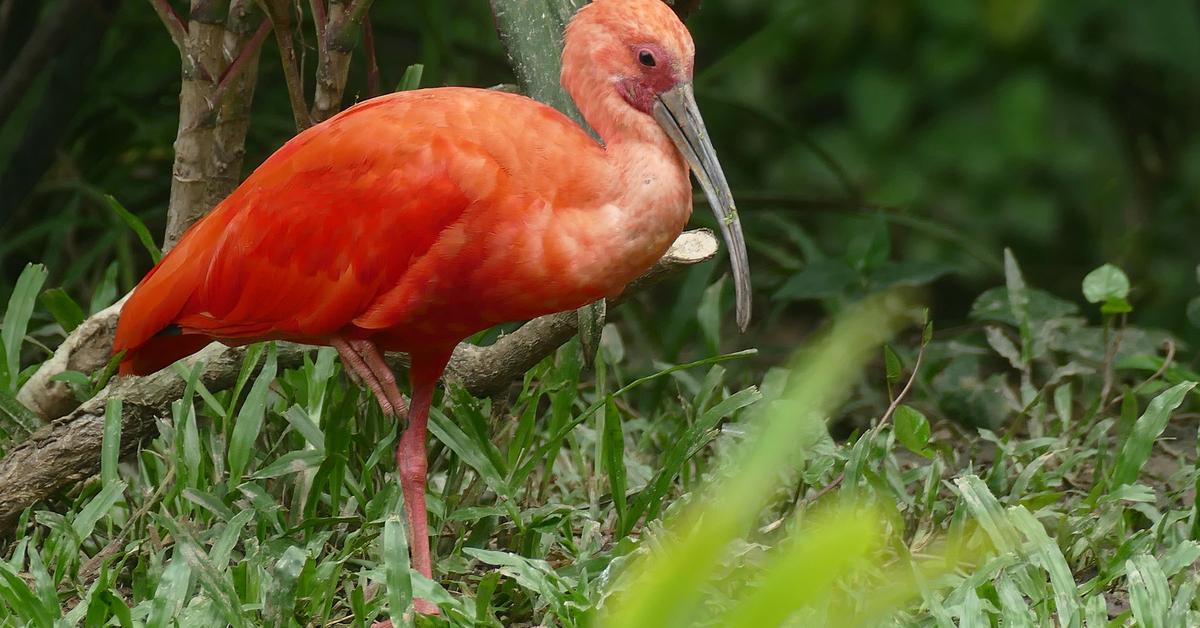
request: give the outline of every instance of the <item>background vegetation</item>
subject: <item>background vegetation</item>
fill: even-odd
[[[347,382],[329,351],[314,351],[303,369],[274,372],[269,348],[254,353],[263,370],[230,393],[190,389],[143,451],[119,464],[110,444],[100,476],[27,513],[0,560],[0,601],[14,624],[95,623],[162,625],[370,624],[415,592],[443,602],[444,619],[456,625],[588,625],[618,612],[650,548],[687,547],[689,507],[732,497],[703,481],[738,475],[739,450],[763,424],[829,415],[783,441],[792,446],[729,532],[706,537],[719,554],[706,569],[689,562],[704,602],[674,622],[731,625],[750,617],[806,625],[825,617],[922,625],[1195,625],[1200,531],[1194,383],[1200,315],[1194,235],[1200,222],[1200,9],[1185,0],[1148,2],[1022,0],[708,1],[687,21],[697,42],[696,94],[744,216],[760,314],[748,336],[733,335],[721,261],[710,262],[612,312],[597,365],[584,365],[575,343],[530,372],[509,395],[480,401],[452,387],[434,420],[433,500],[438,586],[407,574],[391,461],[394,427]],[[14,305],[5,318],[6,390],[13,391],[63,338],[62,313],[30,295],[59,286],[85,312],[97,312],[131,287],[152,262],[136,235],[104,198],[111,194],[157,236],[163,232],[179,104],[179,56],[148,3],[97,2],[72,21],[26,91],[0,98],[0,296]],[[371,14],[383,87],[397,86],[410,64],[423,64],[422,85],[513,83],[487,2],[378,1]],[[787,381],[804,379],[789,357],[831,317],[857,315],[851,305],[885,289],[917,287],[931,310],[932,336],[909,324],[857,370],[838,371],[825,406]],[[246,169],[253,167],[295,132],[277,48],[265,45],[247,145]],[[809,514],[837,496],[870,501],[873,525],[834,546],[867,558],[871,568],[824,561],[828,584],[804,580],[823,530]],[[0,2],[0,76],[65,1],[45,3]],[[366,71],[356,55],[346,100],[366,94]],[[303,61],[310,70],[316,54],[307,40]],[[719,357],[750,346],[757,354]],[[871,607],[884,598],[896,614]]]

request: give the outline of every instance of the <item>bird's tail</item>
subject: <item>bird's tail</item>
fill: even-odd
[[[219,221],[202,220],[191,228],[181,239],[141,281],[123,307],[119,317],[113,349],[114,354],[125,351],[118,370],[122,374],[149,374],[201,349],[212,340],[206,336],[187,333],[172,324],[187,311],[204,282],[214,248],[222,230]]]

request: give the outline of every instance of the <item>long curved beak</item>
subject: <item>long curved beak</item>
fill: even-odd
[[[653,114],[686,160],[705,193],[729,250],[735,286],[737,324],[742,331],[746,331],[751,315],[751,286],[744,238],[737,212],[729,187],[712,145],[696,104],[691,83],[682,83],[658,96],[653,108]]]

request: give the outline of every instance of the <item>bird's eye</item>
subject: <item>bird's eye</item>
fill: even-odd
[[[656,60],[654,55],[648,50],[641,50],[638,55],[638,60],[643,66],[652,68],[656,66]]]

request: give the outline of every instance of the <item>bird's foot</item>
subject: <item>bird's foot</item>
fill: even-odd
[[[437,606],[428,600],[418,598],[414,600],[414,609],[419,613],[425,615],[436,615],[440,614]]]
[[[428,600],[418,598],[413,600],[413,606],[417,613],[425,615],[439,615],[440,612],[437,606]],[[372,624],[372,628],[393,628],[392,620],[389,619]]]

